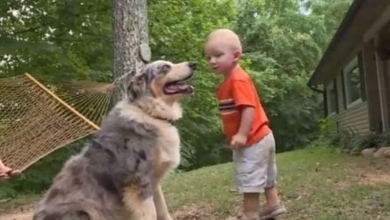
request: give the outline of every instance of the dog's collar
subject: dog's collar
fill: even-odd
[[[164,118],[160,117],[153,117],[159,120],[168,122],[169,124],[174,125],[175,121],[171,119]]]
[[[170,119],[162,117],[156,116],[151,116],[154,118],[158,120],[165,121],[172,125],[174,125],[175,121],[175,120]],[[137,106],[141,111],[145,111],[142,104],[138,103],[137,102]]]

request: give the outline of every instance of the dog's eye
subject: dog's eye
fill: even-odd
[[[171,68],[171,66],[167,64],[164,64],[161,68],[161,73],[164,73],[165,74],[169,72]]]

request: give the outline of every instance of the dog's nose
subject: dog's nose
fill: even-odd
[[[188,65],[191,69],[195,70],[197,66],[197,63],[195,62],[189,62]]]

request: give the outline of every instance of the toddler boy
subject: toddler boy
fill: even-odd
[[[242,53],[242,49],[240,39],[233,31],[226,29],[219,29],[214,31],[209,35],[205,46],[205,50],[210,66],[215,73],[223,75],[224,80],[219,87],[216,93],[218,99],[220,112],[223,125],[224,132],[233,151],[233,159],[235,170],[237,184],[239,192],[243,194],[243,208],[244,212],[242,216],[227,219],[232,220],[238,219],[249,220],[270,219],[287,211],[280,201],[276,187],[275,141],[269,125],[268,119],[261,104],[254,85],[250,77],[238,64]],[[265,193],[267,207],[263,212],[259,212],[259,197],[261,192]]]

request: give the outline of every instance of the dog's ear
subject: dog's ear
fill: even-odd
[[[143,74],[142,75],[134,76],[132,78],[129,84],[127,89],[127,93],[129,101],[133,101],[139,98],[146,90],[146,82],[145,82]]]
[[[169,64],[163,64],[160,68],[160,72],[163,74],[167,74],[172,68]]]

